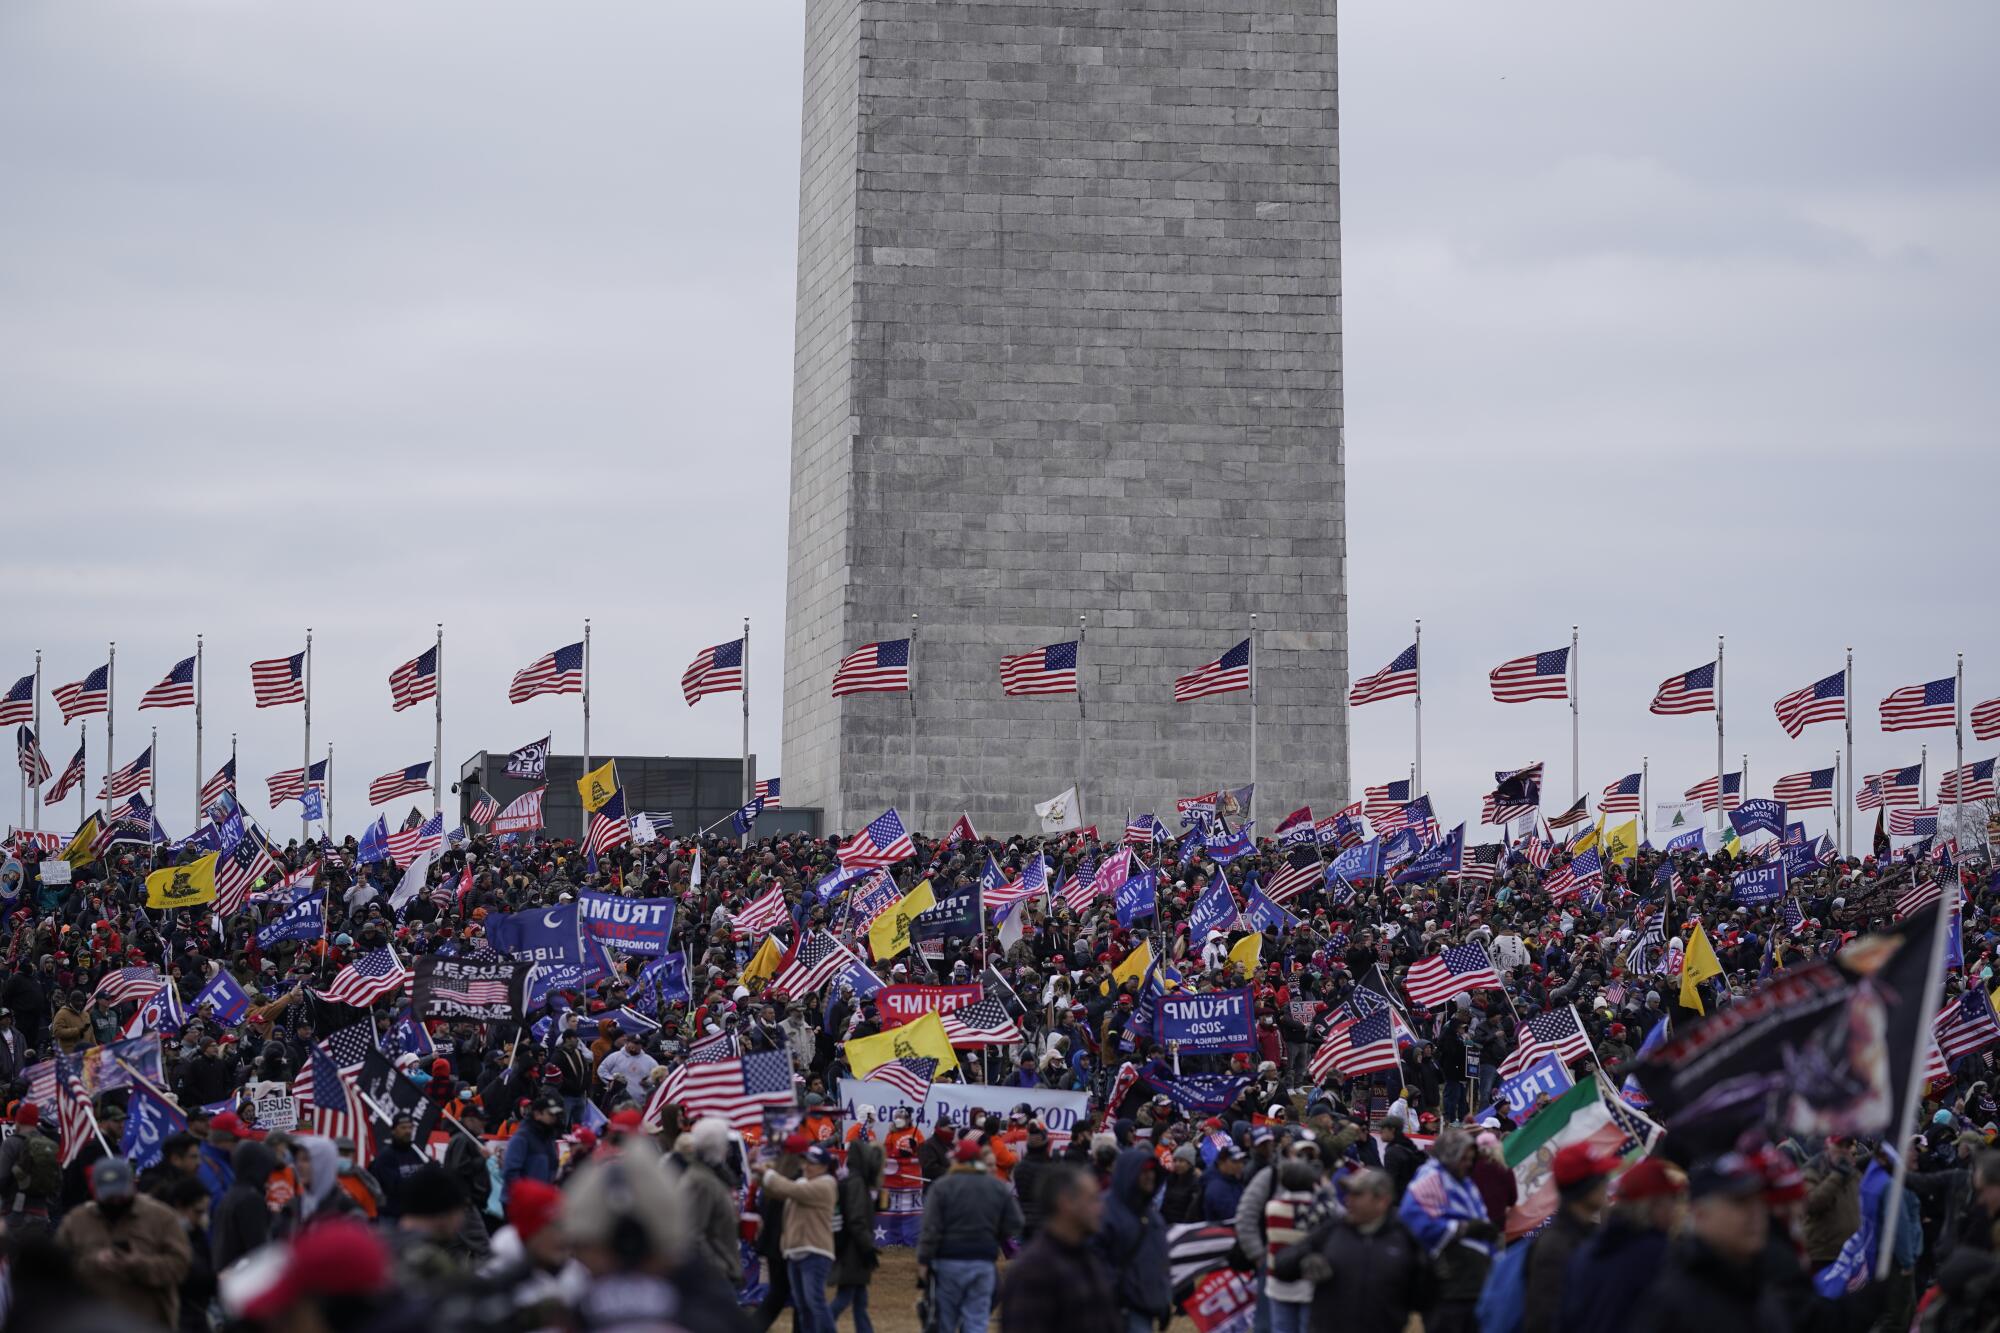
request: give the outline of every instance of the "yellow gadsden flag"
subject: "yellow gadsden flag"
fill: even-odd
[[[1263,937],[1262,932],[1245,936],[1229,949],[1228,957],[1246,979],[1254,977],[1261,960],[1261,948]]]
[[[1603,833],[1600,859],[1603,864],[1610,865],[1632,860],[1636,857],[1640,840],[1638,822],[1634,818]]]
[[[1705,1014],[1705,1008],[1697,987],[1700,982],[1723,973],[1723,969],[1701,925],[1697,921],[1687,943],[1683,959],[1680,998],[1680,1005]]]
[[[905,951],[910,943],[910,922],[936,904],[930,880],[925,879],[896,902],[882,910],[866,929],[871,952],[875,961],[888,961]]]
[[[778,946],[774,936],[766,936],[764,942],[746,965],[739,978],[739,983],[749,987],[754,981],[767,980],[775,976],[783,962],[785,951]]]
[[[849,1040],[844,1049],[853,1074],[858,1078],[865,1078],[875,1069],[892,1060],[909,1057],[929,1057],[938,1060],[937,1073],[939,1077],[957,1066],[957,1058],[937,1012],[926,1012],[910,1023],[878,1034]]]
[[[1150,940],[1142,940],[1141,943],[1128,954],[1112,971],[1113,985],[1121,985],[1125,980],[1143,977],[1152,960],[1152,950]]]
[[[159,909],[198,905],[213,902],[217,895],[216,874],[219,853],[211,853],[189,864],[167,868],[148,874],[147,881],[147,907]]]
[[[92,812],[67,845],[59,854],[59,858],[69,863],[72,868],[80,868],[97,859],[91,847],[102,828],[102,820],[98,813]]]
[[[604,764],[580,778],[576,784],[586,812],[594,813],[607,803],[618,789],[615,760],[607,760]]]

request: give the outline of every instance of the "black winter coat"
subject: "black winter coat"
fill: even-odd
[[[1113,1166],[1110,1189],[1104,1199],[1103,1221],[1092,1243],[1113,1276],[1121,1308],[1156,1318],[1173,1311],[1165,1221],[1149,1195],[1141,1191],[1141,1175],[1146,1165],[1154,1160],[1148,1149],[1134,1148],[1121,1151]]]

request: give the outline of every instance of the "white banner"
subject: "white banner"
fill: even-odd
[[[273,1080],[253,1084],[248,1090],[256,1105],[258,1127],[267,1130],[294,1131],[298,1125],[297,1101],[290,1094],[288,1085]]]
[[[994,1113],[1004,1119],[1014,1107],[1024,1102],[1033,1107],[1035,1116],[1049,1128],[1053,1142],[1062,1143],[1084,1120],[1089,1100],[1087,1092],[998,1086],[934,1083],[924,1105],[918,1106],[905,1094],[879,1081],[842,1078],[838,1084],[843,1113],[851,1122],[871,1108],[878,1124],[887,1124],[898,1107],[912,1111],[914,1124],[927,1132],[942,1111],[954,1125],[964,1126],[972,1114]]]

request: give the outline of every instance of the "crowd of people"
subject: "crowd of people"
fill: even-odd
[[[1992,1045],[1958,1055],[1926,1088],[1917,1136],[1767,1137],[1689,1153],[1672,1132],[1618,1144],[1567,1143],[1542,1164],[1557,1193],[1551,1215],[1526,1236],[1512,1135],[1531,1132],[1555,1089],[1512,1104],[1503,1072],[1537,1015],[1573,1012],[1585,1041],[1560,1053],[1566,1078],[1644,1109],[1630,1074],[1667,1032],[1704,1019],[1682,1005],[1683,944],[1698,925],[1721,970],[1699,989],[1703,1013],[1727,1012],[1770,980],[1896,923],[1899,896],[1917,881],[1948,876],[1965,904],[1948,994],[1993,987],[1992,887],[1969,867],[1879,849],[1793,878],[1786,901],[1743,907],[1730,892],[1740,853],[1636,851],[1585,892],[1550,892],[1575,847],[1513,848],[1489,879],[1325,876],[1269,913],[1190,931],[1221,878],[1239,909],[1281,876],[1293,853],[1264,842],[1220,865],[1200,838],[1138,847],[1159,878],[1150,913],[1122,921],[1114,899],[1030,901],[1006,943],[990,918],[874,959],[848,887],[826,894],[841,840],[797,834],[750,842],[667,838],[587,858],[572,839],[472,836],[444,850],[424,891],[394,910],[395,864],[357,864],[354,842],[278,848],[270,883],[316,863],[326,906],[320,932],[259,947],[257,934],[286,904],[256,899],[223,921],[202,910],[147,913],[145,876],[169,851],[121,844],[45,883],[42,849],[21,846],[0,990],[8,1327],[37,1329],[764,1328],[787,1314],[803,1333],[872,1328],[869,1296],[889,1245],[910,1241],[927,1328],[1140,1333],[1200,1304],[1258,1332],[1524,1329],[1526,1333],[1888,1327],[2000,1327],[2000,1120]],[[685,990],[672,994],[614,950],[610,971],[503,1022],[423,1021],[400,991],[358,1008],[322,994],[345,965],[387,944],[402,958],[487,956],[486,919],[569,902],[585,890],[678,903],[671,948],[686,951]],[[976,985],[999,1003],[1020,1040],[965,1047],[928,1077],[988,1090],[955,1114],[909,1096],[882,1119],[852,1103],[848,1045],[896,1026],[852,976],[802,995],[779,994],[759,951],[825,930],[888,982]],[[947,893],[1046,858],[1056,885],[1117,852],[1090,833],[1048,839],[919,838],[894,879]],[[271,1090],[298,1092],[330,1037],[361,1020],[421,1099],[416,1105],[311,1108],[293,1124],[264,1124]],[[794,1073],[791,1102],[745,1119],[670,1094],[691,1050],[721,1037],[734,1053],[782,1052]],[[1149,1020],[1160,995],[1248,991],[1255,1022],[1239,1049],[1205,1055],[1162,1043]],[[159,1073],[79,1098],[63,1062],[138,1035],[160,1040]],[[1499,979],[1425,1007],[1405,989],[1413,964],[1476,943]],[[1331,1035],[1387,1006],[1395,1062],[1363,1072],[1317,1059]],[[1895,1230],[1889,1265],[1830,1292],[1814,1279],[1854,1243]],[[776,886],[790,918],[759,934],[731,921]],[[239,1017],[196,1000],[224,973],[250,1001]],[[1061,1125],[1036,1111],[1054,1093],[1081,1095],[1088,1111]],[[153,970],[177,1003],[105,980]],[[1880,1181],[1907,1156],[1900,1197]]]

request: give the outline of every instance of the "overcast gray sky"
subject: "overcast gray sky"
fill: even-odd
[[[246,663],[292,651],[316,627],[315,741],[335,741],[339,823],[355,824],[369,778],[431,754],[428,710],[391,714],[385,675],[447,623],[447,769],[477,748],[578,738],[575,700],[505,703],[510,673],[596,620],[593,747],[601,752],[734,753],[735,698],[684,706],[676,682],[690,656],[754,618],[754,746],[777,766],[802,20],[798,0],[719,8],[651,3],[107,3],[25,0],[0,9],[0,439],[10,497],[0,672],[9,682],[44,648],[48,686],[77,678],[119,640],[120,761],[159,723],[168,829],[187,831],[193,773],[189,713],[133,713],[138,695],[207,633],[209,765],[239,730],[246,781],[299,761],[298,709],[252,710]],[[2000,211],[2000,84],[1990,77],[2000,18],[1991,4],[1691,3],[1641,10],[1556,0],[1507,6],[1358,0],[1343,11],[1343,199],[1353,667],[1375,670],[1426,621],[1426,776],[1446,815],[1472,814],[1489,770],[1548,759],[1552,798],[1570,790],[1566,708],[1491,703],[1483,676],[1501,658],[1558,646],[1583,623],[1585,789],[1651,761],[1657,797],[1713,771],[1713,720],[1648,716],[1652,688],[1729,637],[1730,767],[1748,750],[1753,784],[1833,760],[1837,727],[1786,739],[1769,704],[1857,653],[1858,767],[1914,762],[1922,735],[1881,736],[1874,704],[1891,686],[1946,675],[1963,648],[1971,699],[2000,694],[1992,580]],[[1402,775],[1410,760],[1410,709],[1396,701],[1357,714],[1355,786]],[[77,739],[51,724],[45,748],[60,766]],[[103,733],[91,722],[94,793]]]

